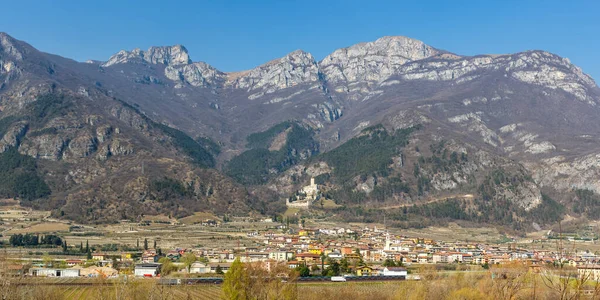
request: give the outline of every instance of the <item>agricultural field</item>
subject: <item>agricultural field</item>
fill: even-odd
[[[42,286],[18,286],[12,294],[17,296],[18,299],[46,299],[85,300],[96,299],[100,300],[121,299],[171,299],[175,300],[182,299],[189,299],[210,300],[219,299],[221,294],[221,287],[217,285],[172,286],[147,285],[142,283],[135,285],[107,285],[103,286],[93,285],[88,285]]]
[[[199,285],[194,286],[154,286],[147,290],[138,287],[136,288],[113,286],[106,286],[102,287],[94,286],[70,286],[63,290],[64,299],[67,300],[106,299],[151,299],[150,295],[154,295],[158,299],[171,299],[175,300],[184,299],[212,300],[220,298],[221,292],[221,287],[217,285]]]
[[[316,283],[298,284],[298,293],[306,300],[339,299],[365,300],[376,299],[395,299],[395,295],[400,286],[407,283],[405,282],[349,282],[345,283]]]
[[[490,274],[495,271],[475,272],[460,272],[442,273],[424,270],[420,281],[355,282],[305,282],[293,283],[298,295],[297,299],[310,300],[327,300],[410,299],[429,299],[433,300],[458,299],[532,299],[536,294],[538,299],[558,299],[557,295],[563,291],[573,299],[579,299],[584,290],[598,294],[600,289],[596,289],[597,281],[578,281],[574,279],[565,281],[567,285],[549,283],[560,278],[563,270],[555,269],[549,273],[540,273],[530,272],[526,266],[517,264],[501,268],[494,272],[501,272],[504,277],[495,277]],[[24,299],[31,300],[46,299],[50,300],[57,299],[168,299],[219,299],[225,285],[209,284],[187,285],[158,285],[159,281],[155,279],[129,278],[113,279],[85,279],[77,278],[45,279],[34,278],[12,279],[0,277],[0,299]],[[253,294],[271,291],[261,284],[245,284],[240,289],[249,289]],[[504,288],[511,286],[510,291]]]
[[[30,226],[22,228],[16,227],[5,232],[10,235],[14,234],[39,233],[48,233],[53,232],[51,233],[68,232],[69,230],[69,225],[64,223],[56,222],[41,222],[39,223],[30,225]]]
[[[27,285],[16,287],[12,294],[21,299],[62,299],[69,300],[106,299],[163,299],[182,300],[187,299],[210,300],[220,299],[222,285],[180,285],[168,286],[156,285],[154,280],[136,280],[135,282],[126,284],[101,284],[95,283],[91,285],[79,284],[67,285]],[[397,290],[404,282],[337,283],[303,283],[297,285],[298,293],[305,300],[340,299],[351,299],[355,300],[370,299],[393,299]]]
[[[197,223],[199,223],[207,219],[219,220],[218,219],[220,218],[218,218],[214,215],[210,213],[197,212],[193,214],[193,215],[179,219],[178,221],[183,224],[188,225],[193,225]]]

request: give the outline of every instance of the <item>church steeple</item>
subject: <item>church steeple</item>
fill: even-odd
[[[385,251],[389,251],[392,243],[389,233],[390,232],[386,232],[386,239],[384,249]]]

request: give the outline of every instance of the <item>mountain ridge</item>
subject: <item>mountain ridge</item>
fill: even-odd
[[[169,211],[157,198],[180,208],[169,210],[181,214],[185,206],[204,210],[208,200],[220,214],[234,206],[238,212],[282,213],[285,198],[311,176],[318,177],[338,203],[352,210],[359,206],[390,207],[425,203],[428,198],[470,193],[476,197],[462,204],[472,210],[453,215],[496,224],[514,223],[521,227],[532,211],[558,207],[549,195],[565,206],[577,197],[572,189],[588,189],[600,193],[600,163],[594,158],[598,157],[600,124],[595,121],[600,113],[600,91],[594,80],[565,58],[540,50],[501,55],[460,56],[406,37],[386,37],[336,50],[319,62],[311,54],[300,49],[244,72],[222,72],[206,63],[192,61],[185,46],[178,45],[118,52],[106,62],[81,63],[38,51],[27,44],[0,33],[0,121],[6,122],[0,148],[17,147],[20,154],[35,157],[51,173],[70,164],[84,166],[77,180],[87,180],[84,193],[57,188],[61,181],[49,187],[68,198],[68,205],[51,195],[48,207],[77,209],[77,195],[84,195],[86,205],[102,207],[91,186],[104,186],[112,179],[108,167],[140,192],[134,199],[154,199],[149,209],[155,213]],[[159,164],[169,179],[144,176],[135,180],[113,163],[123,154],[139,164],[143,160],[172,161],[176,165],[193,164],[195,158],[210,163],[202,168],[188,167],[185,175]],[[43,105],[43,95],[57,93],[73,95],[74,112],[58,103],[49,103],[63,114],[32,124],[32,105]],[[376,154],[374,167],[349,168],[347,153]],[[127,191],[112,191],[109,203],[129,217],[139,211],[124,207],[118,197],[132,197]],[[490,219],[480,215],[481,210],[490,209],[492,202],[506,209]],[[269,136],[259,148],[253,138],[262,132]],[[371,145],[390,145],[394,151],[377,152]],[[357,216],[340,210],[336,215],[356,220]],[[113,134],[127,127],[127,140]],[[252,166],[254,172],[244,172],[234,166]],[[405,129],[419,127],[408,135],[396,136]],[[219,191],[208,176],[219,177]],[[229,189],[239,198],[226,200]],[[158,149],[147,154],[144,149]]]
[[[338,54],[352,52],[359,48],[367,48],[366,54],[374,54],[368,51],[387,49],[396,47],[398,51],[391,53],[406,59],[400,65],[410,61],[426,59],[431,57],[440,56],[450,57],[454,59],[467,58],[476,58],[485,57],[494,58],[532,53],[538,53],[549,54],[556,57],[561,56],[542,50],[526,50],[514,53],[504,54],[480,54],[469,56],[455,54],[444,50],[440,50],[427,45],[421,41],[403,36],[385,36],[371,42],[362,42],[346,47],[337,49],[327,55],[322,60],[317,61],[313,58],[311,53],[300,49],[291,52],[279,58],[276,58],[248,70],[227,72],[221,71],[207,63],[203,61],[193,62],[189,56],[187,49],[182,45],[166,46],[152,46],[145,52],[137,48],[129,52],[123,49],[109,58],[103,65],[108,66],[120,63],[125,63],[130,62],[127,55],[131,55],[131,58],[137,58],[142,57],[149,52],[158,52],[159,58],[151,57],[149,63],[161,63],[169,65],[169,62],[160,62],[160,58],[165,57],[165,52],[173,51],[174,48],[177,53],[182,52],[183,58],[176,58],[176,64],[185,64],[202,63],[207,65],[219,72],[225,74],[245,73],[255,69],[272,65],[285,58],[300,53],[308,56],[320,66],[327,60],[331,60]],[[582,76],[591,79],[590,76],[582,72],[580,68],[572,64],[568,58],[561,58],[569,65],[575,67]],[[418,47],[422,48],[423,54],[419,55],[418,51]],[[127,54],[122,60],[115,56],[123,56],[123,54]],[[405,55],[396,54],[400,51],[404,51]],[[404,42],[392,44],[396,41]],[[402,46],[408,46],[408,49]]]

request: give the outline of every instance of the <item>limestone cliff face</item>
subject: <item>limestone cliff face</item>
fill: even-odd
[[[568,160],[564,155],[558,155],[545,159],[540,162],[532,162],[527,165],[533,171],[534,177],[542,186],[555,188],[559,190],[568,190],[573,188],[590,190],[600,194],[600,182],[596,179],[600,177],[600,153],[594,153],[579,157],[573,160]]]
[[[11,37],[5,33],[1,32],[0,33],[0,53],[2,53],[10,56],[14,59],[20,61],[23,59],[23,53],[15,43],[15,40]]]
[[[399,68],[408,62],[416,60],[421,60],[437,54],[441,52],[429,46],[420,41],[400,36],[395,37],[384,37],[372,42],[358,44],[350,47],[337,50],[323,59],[319,64],[321,68],[326,80],[333,85],[335,90],[341,92],[350,92],[354,90],[353,83],[362,82],[370,83],[373,82],[379,82],[386,79],[393,74],[397,73]]]
[[[525,83],[537,85],[552,89],[559,89],[571,94],[583,101],[596,105],[595,100],[587,97],[588,89],[597,86],[592,78],[582,72],[580,68],[571,64],[569,60],[544,51],[531,51],[510,55],[465,57],[448,60],[435,59],[408,63],[397,69],[396,73],[401,79],[408,80],[453,81],[459,84],[475,80],[491,72],[499,72]],[[400,80],[390,80],[381,85],[388,86],[400,83]]]
[[[19,50],[13,39],[5,33],[0,32],[0,91],[8,84],[19,76],[22,70],[18,67],[19,62],[23,60],[23,54],[21,50]],[[1,107],[0,111],[2,111]]]
[[[244,90],[248,95],[249,101],[295,87],[303,89],[291,91],[289,96],[276,96],[264,103],[276,103],[293,98],[311,89],[328,87],[332,91],[342,94],[350,100],[363,100],[383,92],[388,87],[408,81],[420,80],[435,81],[450,81],[460,84],[476,80],[492,72],[497,72],[521,82],[564,91],[591,105],[596,105],[596,101],[588,96],[589,89],[597,87],[595,82],[578,67],[571,64],[569,60],[544,51],[531,51],[508,55],[485,55],[470,57],[455,55],[429,46],[421,41],[401,36],[382,37],[374,42],[363,43],[336,50],[318,63],[310,53],[299,50],[248,71],[229,73],[224,73],[203,62],[192,63],[185,47],[179,45],[170,47],[152,47],[146,51],[135,49],[130,52],[123,50],[114,55],[106,62],[101,65],[105,67],[126,63],[144,63],[165,65],[164,77],[179,84],[175,86],[180,88],[187,84],[196,87],[209,87],[215,89],[230,88]],[[14,69],[13,64],[4,63],[4,69]],[[12,51],[18,56],[18,52]]]
[[[299,50],[289,54],[282,58],[274,60],[249,71],[230,74],[227,84],[235,88],[243,89],[249,92],[257,92],[248,98],[255,99],[264,95],[276,92],[276,91],[297,86],[303,84],[318,84],[320,79],[318,66],[313,56],[309,53]]]
[[[191,61],[189,57],[187,49],[181,45],[174,45],[176,46],[151,47],[146,51],[135,49],[130,52],[122,50],[110,57],[108,61],[102,64],[103,67],[108,67],[117,64],[132,62],[144,62],[152,64],[177,65],[189,64]]]
[[[178,82],[187,83],[195,87],[212,87],[214,88],[221,87],[226,79],[226,74],[203,62],[196,62],[190,64],[175,66],[168,65],[165,69],[165,76],[172,81]]]

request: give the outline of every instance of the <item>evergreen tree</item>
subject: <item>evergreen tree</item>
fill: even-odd
[[[80,243],[80,252],[83,253],[84,253],[83,243],[81,241]]]
[[[87,239],[86,242],[85,253],[90,253],[89,242]]]
[[[299,265],[296,269],[296,271],[298,271],[299,276],[302,277],[309,277],[310,275],[310,270],[304,263],[303,265]]]
[[[154,240],[153,245],[153,249],[156,249],[157,248],[157,244],[156,240]]]
[[[340,260],[340,271],[343,273],[348,273],[350,271],[349,268],[349,263],[347,259],[345,258],[344,258]]]
[[[148,241],[146,237],[144,240],[144,250],[148,250]]]
[[[395,261],[391,259],[386,259],[383,264],[384,267],[395,267],[396,265]]]
[[[68,249],[67,250],[67,245],[66,240],[63,240],[62,246],[64,254],[65,253],[66,253]]]

